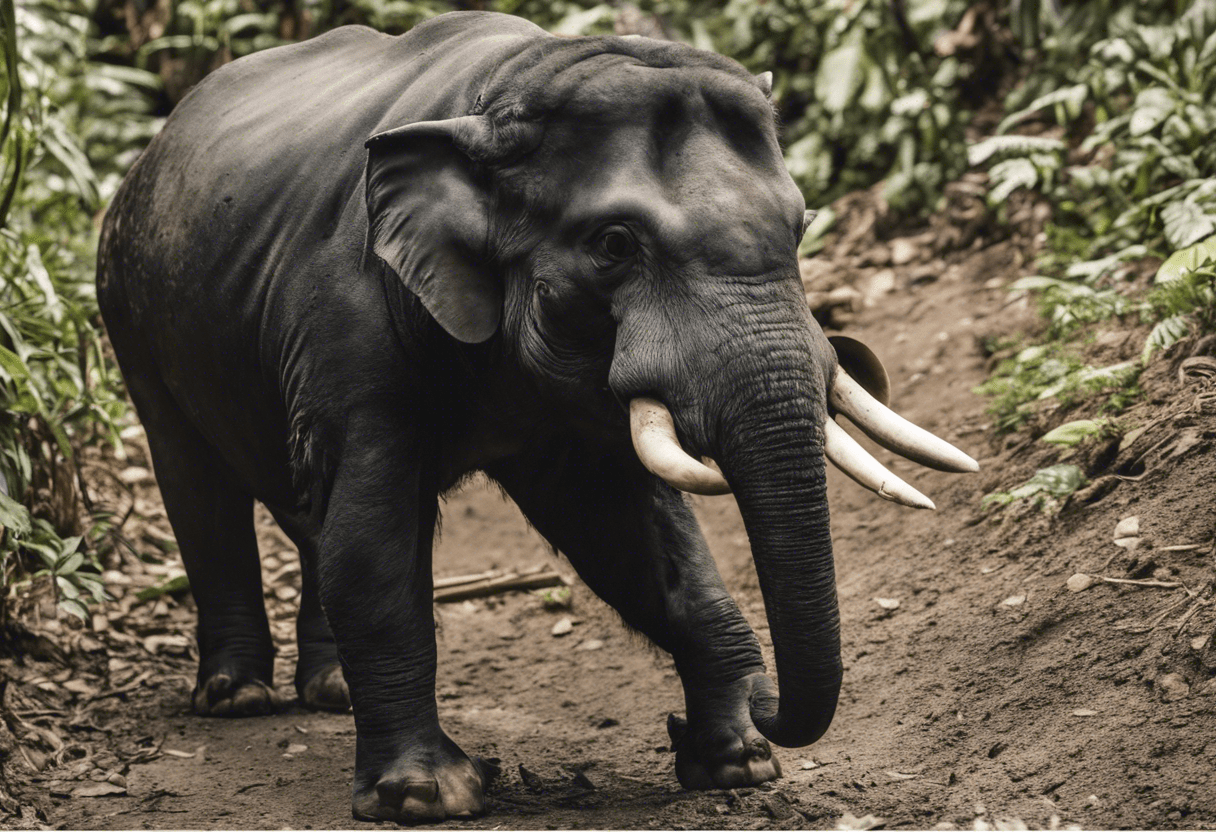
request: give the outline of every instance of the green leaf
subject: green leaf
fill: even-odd
[[[824,56],[820,64],[815,83],[816,96],[828,113],[842,113],[854,100],[864,80],[866,58],[860,32],[854,29],[838,47]]]
[[[1141,91],[1135,99],[1130,120],[1130,132],[1132,136],[1141,136],[1150,132],[1163,122],[1171,114],[1178,103],[1168,90],[1161,87],[1151,87]]]
[[[993,156],[1014,154],[1024,156],[1037,152],[1061,152],[1067,147],[1063,141],[1051,138],[1013,135],[1014,136],[993,136],[970,146],[968,150],[968,161],[971,166],[981,165]]]
[[[1088,419],[1069,422],[1057,427],[1041,437],[1041,441],[1064,447],[1074,447],[1080,444],[1086,439],[1101,432],[1109,422],[1105,419]]]
[[[55,289],[48,272],[42,260],[41,253],[37,245],[31,244],[27,247],[26,258],[26,265],[29,273],[44,296],[47,314],[55,324],[59,324],[62,320],[64,312],[64,306]]]
[[[1155,283],[1161,284],[1180,279],[1189,273],[1209,264],[1216,263],[1216,235],[1203,241],[1174,252],[1159,268],[1155,277]]]
[[[998,492],[985,496],[980,505],[985,508],[991,505],[1004,505],[1027,497],[1046,496],[1057,498],[1066,497],[1085,484],[1086,480],[1081,470],[1076,465],[1062,464],[1038,470],[1033,477],[1021,486],[1009,492]]]
[[[85,622],[89,621],[89,615],[87,607],[77,598],[65,599],[60,601],[59,606],[61,609]]]
[[[990,171],[991,187],[988,196],[989,202],[994,205],[1002,203],[1015,191],[1020,188],[1032,188],[1039,183],[1039,172],[1033,162],[1025,158],[1018,157],[1002,161],[994,165]]]
[[[56,577],[56,583],[61,594],[67,599],[72,600],[79,598],[79,590],[67,577]]]
[[[182,575],[171,579],[157,586],[144,588],[137,593],[136,597],[139,601],[143,602],[159,598],[167,594],[171,595],[183,593],[190,589],[188,576]]]
[[[0,492],[0,526],[11,530],[18,535],[25,535],[30,533],[32,529],[30,516],[27,508],[6,494]]]
[[[1077,84],[1055,90],[1037,98],[1026,107],[1007,116],[999,125],[996,132],[1001,135],[1017,124],[1027,120],[1045,108],[1062,104],[1070,121],[1076,119],[1080,114],[1090,88],[1085,84]]]
[[[1187,336],[1190,332],[1191,327],[1188,315],[1181,314],[1172,316],[1161,321],[1156,324],[1146,340],[1145,346],[1141,355],[1141,361],[1146,363],[1155,351],[1167,349]]]
[[[1208,213],[1202,206],[1188,200],[1167,205],[1160,211],[1167,241],[1176,249],[1187,247],[1216,233],[1216,214]]]
[[[84,562],[84,555],[79,552],[74,552],[65,559],[60,561],[55,568],[55,574],[59,576],[66,576],[73,575],[80,567]],[[75,540],[79,544],[79,537]]]

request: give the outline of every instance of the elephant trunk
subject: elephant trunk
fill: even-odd
[[[767,401],[753,401],[738,410],[739,416],[722,420],[718,460],[735,493],[747,529],[774,646],[780,697],[771,684],[761,683],[750,704],[752,719],[758,730],[773,743],[789,748],[812,744],[824,734],[833,719],[842,677],[838,610],[825,476],[824,431],[827,415],[822,396],[807,373],[794,373],[783,381],[769,376]]]

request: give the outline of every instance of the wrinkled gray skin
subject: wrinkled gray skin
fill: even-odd
[[[676,44],[621,38],[560,39],[514,17],[466,12],[437,18],[396,39],[355,27],[237,61],[212,74],[184,100],[127,178],[105,220],[98,277],[102,313],[149,439],[159,481],[199,608],[200,670],[193,705],[203,715],[271,712],[273,651],[262,602],[251,503],[262,500],[299,546],[304,564],[296,690],[309,707],[354,707],[358,737],[353,807],[356,818],[435,819],[481,812],[487,772],[443,734],[434,701],[435,646],[431,602],[431,549],[438,494],[478,468],[503,485],[540,532],[566,554],[592,589],[674,658],[686,691],[687,720],[670,720],[679,781],[689,788],[746,786],[780,776],[767,741],[798,747],[819,739],[831,721],[840,682],[838,622],[824,473],[825,396],[837,359],[803,303],[796,259],[805,202],[785,170],[764,86],[733,62]],[[724,587],[684,497],[642,467],[631,447],[626,408],[642,394],[666,402],[687,451],[715,458],[735,491],[750,537],[775,647],[780,693],[765,674],[758,643]]]

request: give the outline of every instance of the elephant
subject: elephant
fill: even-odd
[[[265,612],[251,506],[260,501],[299,548],[302,576],[295,691],[306,708],[353,710],[357,738],[352,808],[355,819],[419,821],[480,814],[490,770],[456,745],[440,726],[434,691],[437,653],[432,605],[432,546],[440,496],[477,470],[495,480],[597,595],[673,659],[685,692],[686,717],[669,719],[678,781],[688,789],[745,787],[781,776],[769,742],[794,748],[815,742],[831,723],[841,682],[839,623],[825,483],[825,458],[883,497],[926,508],[933,503],[884,468],[833,420],[842,413],[879,443],[939,470],[975,471],[972,458],[885,408],[885,375],[867,348],[847,339],[830,342],[808,313],[796,254],[809,214],[781,156],[768,76],[688,45],[635,37],[559,38],[518,17],[462,11],[433,18],[396,38],[357,25],[241,58],[213,72],[186,96],[130,170],[102,221],[97,276],[99,306],[132,401],[146,430],[153,464],[198,609],[199,668],[191,705],[200,716],[267,715],[286,701],[273,687],[274,650]],[[779,685],[769,678],[758,641],[725,587],[684,493],[730,492],[739,503],[768,613]]]

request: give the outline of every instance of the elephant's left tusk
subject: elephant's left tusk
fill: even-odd
[[[978,463],[971,457],[944,440],[906,420],[877,400],[842,369],[838,369],[829,397],[832,406],[847,417],[872,439],[881,445],[911,460],[934,469],[958,473],[972,473],[979,470]]]
[[[671,414],[663,404],[655,399],[639,397],[630,402],[630,420],[633,445],[640,460],[647,469],[677,489],[692,493],[706,495],[730,494],[731,488],[722,475],[688,455],[679,444]]]
[[[833,420],[828,419],[825,424],[825,456],[844,473],[864,487],[874,492],[885,499],[915,508],[935,509],[935,503],[887,469],[866,451]]]

